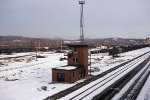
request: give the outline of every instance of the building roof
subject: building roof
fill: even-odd
[[[73,70],[77,68],[76,66],[60,66],[62,67],[57,67],[53,69],[67,70]]]

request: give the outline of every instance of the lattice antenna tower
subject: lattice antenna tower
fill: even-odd
[[[79,4],[81,5],[80,12],[80,40],[82,44],[84,41],[84,27],[83,26],[84,22],[83,9],[83,5],[85,4],[85,0],[79,0]]]

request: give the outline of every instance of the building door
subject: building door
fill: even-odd
[[[60,82],[64,82],[65,81],[65,77],[64,73],[58,73],[57,76],[57,81]]]
[[[83,78],[84,77],[83,70],[81,70],[81,78]]]

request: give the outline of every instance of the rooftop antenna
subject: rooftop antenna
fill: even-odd
[[[79,4],[81,5],[80,12],[80,40],[82,44],[84,41],[84,30],[83,23],[84,25],[83,20],[83,4],[85,4],[85,0],[79,0]]]

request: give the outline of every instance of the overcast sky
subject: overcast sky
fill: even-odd
[[[13,35],[22,36],[37,37],[56,38],[56,37],[60,38],[75,39],[79,38],[80,32],[79,22],[80,20],[80,5],[78,4],[78,0],[0,0],[0,35]],[[86,4],[84,6],[84,16],[85,38],[108,38],[112,37],[131,38],[143,38],[150,37],[150,0],[86,0]]]

